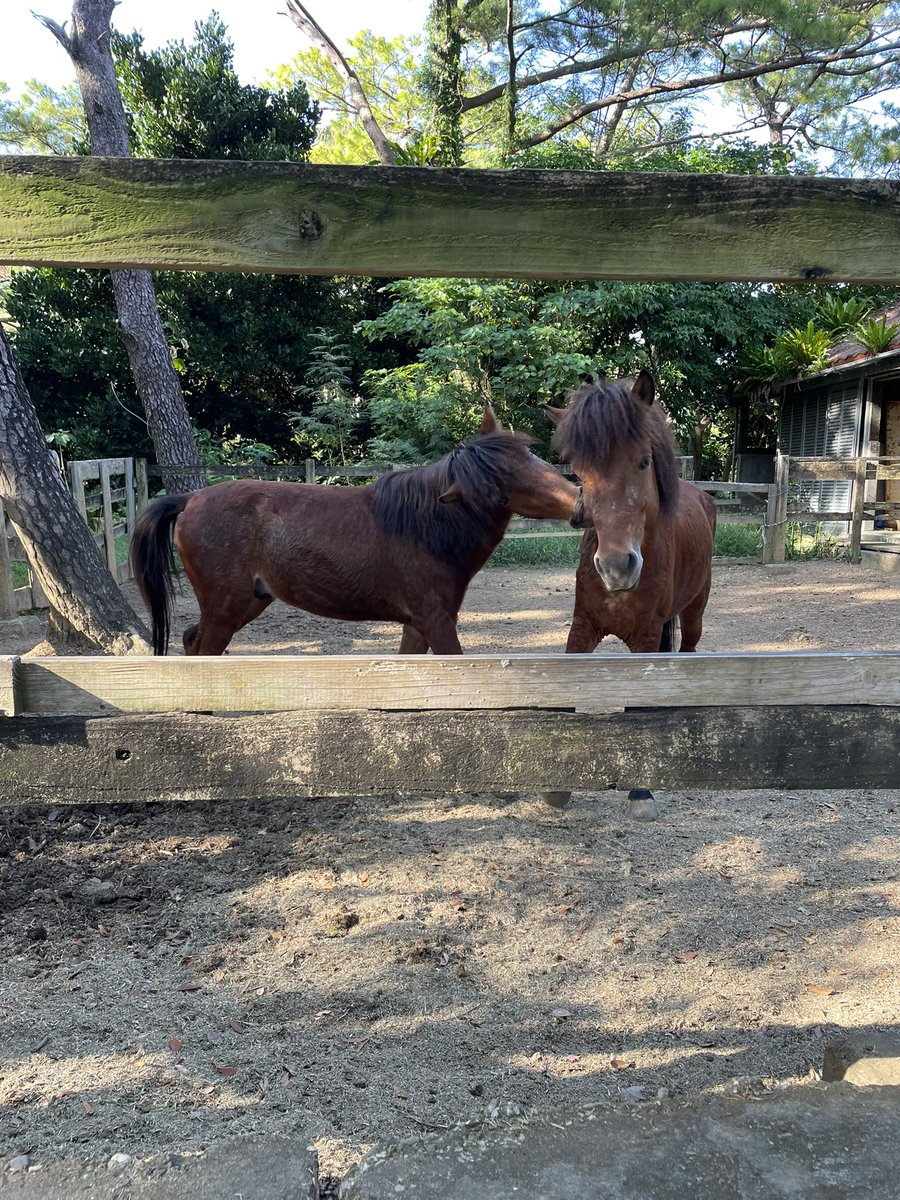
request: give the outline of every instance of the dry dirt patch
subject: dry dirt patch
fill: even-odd
[[[451,1125],[501,1102],[546,1106],[722,1089],[750,1091],[802,1079],[821,1064],[823,1044],[838,1030],[891,1028],[900,1010],[899,792],[799,793],[661,793],[662,818],[649,826],[627,822],[615,793],[581,794],[560,814],[529,796],[412,796],[278,803],[4,810],[0,814],[0,1152],[49,1158],[200,1149],[235,1133],[289,1133],[316,1141],[326,1173],[341,1173],[373,1142]],[[819,563],[777,576],[751,567],[716,570],[705,649],[898,648],[899,579],[838,563]],[[570,572],[490,571],[475,579],[460,628],[468,651],[562,650],[574,591]],[[334,624],[275,607],[241,634],[233,652],[375,652],[395,650],[398,630]],[[193,605],[185,595],[175,625],[180,633]]]

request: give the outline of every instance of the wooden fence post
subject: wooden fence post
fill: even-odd
[[[114,523],[113,518],[109,461],[103,458],[99,464],[101,489],[102,493],[103,535],[107,566],[114,579],[117,579],[117,566]]]
[[[315,460],[311,458],[307,458],[305,461],[305,482],[308,484],[316,484],[316,467]]]
[[[766,517],[762,527],[762,561],[764,565],[770,564],[774,561],[775,543],[775,527],[774,523],[776,508],[776,487],[775,483],[770,483],[766,490],[767,498]]]
[[[139,512],[147,505],[149,497],[147,466],[147,461],[143,458],[135,459],[135,490],[136,494],[135,498],[137,511]]]
[[[771,541],[770,556],[770,563],[783,563],[785,559],[785,541],[789,484],[790,458],[777,450],[775,458],[775,481],[769,493],[766,520]]]
[[[861,563],[861,540],[865,498],[865,488],[867,475],[868,459],[861,456],[856,459],[852,490],[852,502],[851,509],[852,513],[850,539],[851,563]]]

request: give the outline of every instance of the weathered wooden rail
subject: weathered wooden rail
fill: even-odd
[[[118,659],[0,659],[0,803],[188,800],[493,790],[764,787],[831,788],[900,787],[900,652],[712,655],[524,655],[474,657],[232,656],[222,658]]]
[[[286,163],[6,157],[0,159],[0,264],[129,267],[344,275],[735,280],[800,282],[823,279],[886,284],[900,279],[900,182],[884,180],[597,172],[460,170],[406,167],[315,166]]]
[[[898,787],[898,653],[865,655],[516,657],[483,659],[338,659],[8,660],[0,725],[0,800],[6,803],[304,796],[411,791],[719,787]],[[900,182],[831,179],[302,166],[278,163],[30,158],[0,157],[0,264],[335,274],[574,278],[900,282]]]

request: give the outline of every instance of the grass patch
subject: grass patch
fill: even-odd
[[[825,531],[821,523],[812,524],[788,523],[785,532],[785,558],[789,561],[820,560],[847,560],[850,554],[849,546],[841,542],[832,534]]]
[[[762,547],[762,529],[760,525],[723,523],[717,526],[714,545],[714,555],[720,557],[752,557],[760,554]]]

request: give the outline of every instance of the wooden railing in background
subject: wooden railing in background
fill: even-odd
[[[760,525],[762,533],[762,551],[756,558],[733,561],[785,562],[787,525],[796,524],[846,522],[851,561],[859,563],[867,526],[879,518],[898,520],[900,504],[874,498],[878,482],[900,479],[900,458],[860,458],[847,460],[791,457],[778,453],[775,460],[775,483],[758,483],[693,480],[694,458],[685,455],[679,459],[681,476],[714,496],[721,523]],[[148,479],[159,480],[161,468],[142,459],[115,458],[73,461],[67,465],[70,490],[114,577],[120,584],[131,577],[128,562],[118,562],[117,540],[129,536],[137,513],[148,502]],[[314,483],[346,479],[373,479],[404,464],[323,464],[309,458],[298,464],[234,466],[212,463],[201,468],[201,474],[211,479],[254,478]],[[27,583],[15,587],[11,563],[27,561],[19,540],[7,519],[5,537],[0,536],[0,620],[48,604],[42,588],[29,569]],[[845,510],[817,511],[796,503],[796,493],[801,484],[848,481],[852,482],[850,506]],[[506,536],[510,540],[582,536],[581,532],[545,522],[515,518]],[[570,466],[559,467],[564,474],[573,474]]]

